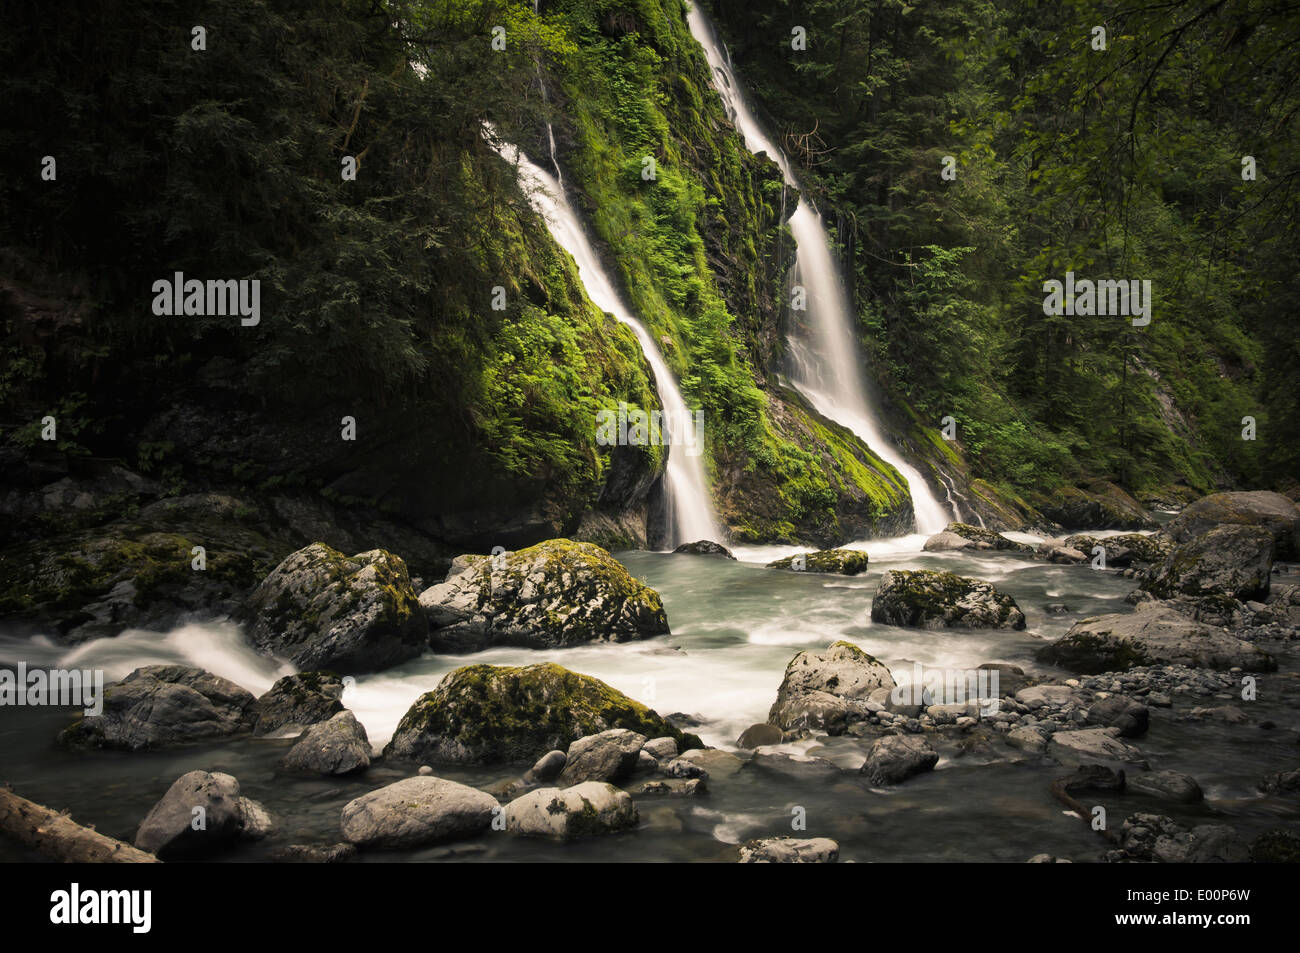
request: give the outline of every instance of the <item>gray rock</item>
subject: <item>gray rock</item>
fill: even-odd
[[[804,651],[796,655],[787,666],[776,700],[769,713],[769,722],[778,729],[813,728],[834,730],[867,716],[866,700],[877,688],[894,688],[894,681],[887,667],[851,643],[838,640],[823,652]]]
[[[1117,730],[1108,728],[1091,728],[1075,730],[1059,731],[1052,736],[1048,746],[1048,754],[1057,760],[1068,764],[1120,762],[1145,765],[1145,760],[1140,750],[1117,739]]]
[[[647,740],[646,736],[624,729],[613,729],[576,740],[568,747],[565,766],[556,780],[559,787],[567,787],[584,782],[593,781],[613,782],[629,777],[636,768],[639,755]]]
[[[1229,524],[1215,527],[1204,534],[1177,546],[1161,565],[1142,582],[1141,588],[1160,598],[1188,597],[1199,598],[1210,596],[1260,601],[1268,596],[1276,539],[1267,528]]]
[[[734,561],[735,557],[731,552],[718,543],[708,540],[702,540],[697,542],[682,544],[674,550],[674,554],[687,554],[720,556]]]
[[[838,861],[839,847],[835,841],[827,838],[798,839],[787,837],[752,839],[740,847],[738,863],[832,863]]]
[[[468,786],[437,777],[415,777],[396,782],[352,800],[343,809],[341,819],[342,834],[345,840],[364,848],[406,849],[475,835],[489,828],[498,802],[488,794]]]
[[[706,780],[702,778],[655,780],[646,782],[637,793],[648,796],[686,797],[707,794]]]
[[[274,734],[288,736],[301,733],[308,726],[327,721],[345,708],[341,700],[344,690],[341,677],[329,672],[302,672],[279,679],[270,690],[257,700],[257,720],[254,730],[254,735],[263,736]]]
[[[679,779],[708,778],[708,771],[695,762],[683,759],[675,759],[662,766],[662,772],[666,777]]]
[[[734,775],[743,767],[743,762],[733,754],[717,749],[706,749],[698,748],[685,751],[679,756],[679,760],[691,762],[703,768],[713,780],[724,779]]]
[[[506,829],[518,835],[546,837],[564,840],[619,831],[633,827],[638,823],[638,813],[630,795],[605,782],[589,781],[566,788],[544,788],[523,795],[506,806]]]
[[[1294,768],[1287,771],[1275,772],[1264,776],[1259,783],[1259,787],[1262,792],[1272,794],[1291,794],[1300,793],[1300,768]]]
[[[271,861],[281,863],[342,863],[354,859],[358,852],[354,844],[340,843],[328,846],[316,845],[290,845],[273,850],[268,857]]]
[[[1195,779],[1187,775],[1172,771],[1157,771],[1132,773],[1128,778],[1128,790],[1164,800],[1179,803],[1196,803],[1203,800],[1203,793]]]
[[[1062,707],[1070,703],[1079,701],[1079,696],[1074,688],[1064,685],[1039,685],[1023,689],[1015,694],[1015,700],[1020,704],[1032,710],[1048,707]]]
[[[871,621],[893,625],[927,628],[1025,628],[1025,617],[1013,598],[997,590],[989,583],[946,572],[927,570],[889,570],[884,573],[872,604]]]
[[[1036,552],[1037,556],[1055,564],[1076,564],[1086,562],[1090,559],[1086,554],[1078,550],[1063,545],[1060,541],[1046,540],[1038,545]]]
[[[642,749],[657,760],[674,759],[678,753],[678,745],[676,739],[668,736],[648,740]]]
[[[365,730],[352,713],[346,710],[335,714],[329,721],[309,727],[283,759],[283,766],[290,771],[328,775],[344,775],[363,770],[370,765],[370,744]]]
[[[525,781],[547,782],[552,781],[559,776],[568,761],[565,751],[553,750],[540,758],[525,776]]]
[[[940,756],[925,739],[916,735],[892,735],[877,740],[873,745],[861,771],[872,785],[890,785],[900,783],[916,775],[934,769]]]
[[[259,804],[241,796],[239,783],[232,775],[194,770],[178,778],[142,821],[135,838],[135,844],[139,849],[153,853],[165,860],[192,858],[207,855],[231,846],[240,839],[259,839],[269,833],[270,817]]]
[[[796,758],[784,753],[759,751],[747,764],[747,770],[753,769],[794,781],[805,783],[827,783],[838,779],[842,773],[838,766],[827,760],[819,758]]]
[[[59,734],[59,742],[71,748],[108,748],[134,751],[168,747],[233,736],[250,732],[256,719],[256,702],[252,694],[229,681],[197,668],[180,665],[153,665],[136,669],[120,682],[106,685],[101,715],[81,718]]]
[[[1150,711],[1146,706],[1131,698],[1121,695],[1113,695],[1106,698],[1095,700],[1087,711],[1086,723],[1090,725],[1119,728],[1121,737],[1138,737],[1148,730]]]
[[[835,549],[798,554],[768,563],[766,567],[794,571],[851,576],[861,574],[867,570],[869,559],[867,552],[842,549]]]
[[[1041,730],[1030,726],[1020,726],[1009,730],[1006,736],[1008,744],[1012,747],[1030,754],[1043,754],[1047,751],[1048,742],[1047,738]]]
[[[374,672],[420,655],[426,648],[428,626],[414,593],[405,563],[399,557],[380,549],[348,557],[321,543],[315,543],[287,556],[252,593],[247,607],[249,636],[258,648],[292,660],[299,668],[354,672]]]
[[[1092,674],[1127,670],[1138,666],[1176,664],[1196,668],[1228,669],[1237,666],[1247,671],[1275,671],[1277,662],[1254,645],[1192,620],[1162,604],[1139,604],[1134,612],[1093,616],[1076,622],[1062,639],[1040,650],[1037,658],[1080,672]]]
[[[1278,558],[1286,560],[1300,560],[1300,507],[1282,494],[1269,491],[1216,493],[1191,503],[1165,527],[1165,531],[1180,543],[1185,543],[1203,535],[1218,526],[1227,524],[1261,528],[1268,530],[1275,540]]]
[[[670,632],[659,593],[634,579],[607,551],[591,543],[557,539],[494,557],[472,557],[465,559],[460,570],[418,597],[431,625],[430,645],[437,651],[453,652],[476,651],[496,645],[548,648],[596,642],[627,642]]]

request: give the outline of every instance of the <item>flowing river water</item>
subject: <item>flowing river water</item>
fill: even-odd
[[[673,634],[646,641],[555,650],[495,649],[464,656],[429,655],[379,674],[360,676],[344,696],[379,751],[408,707],[455,667],[473,663],[522,664],[549,661],[598,677],[665,714],[683,712],[700,719],[694,730],[707,744],[731,750],[741,730],[766,718],[788,662],[798,652],[847,638],[889,665],[897,677],[912,664],[964,669],[995,661],[1019,665],[1029,672],[1059,675],[1033,661],[1033,652],[1083,615],[1131,609],[1123,601],[1133,582],[1083,566],[1058,566],[1016,555],[919,552],[922,536],[855,544],[871,554],[871,568],[859,577],[842,577],[766,569],[763,563],[795,551],[787,547],[741,547],[737,559],[637,551],[616,554],[632,573],[661,592]],[[943,757],[936,770],[889,789],[871,789],[856,772],[871,742],[846,736],[797,742],[779,750],[828,758],[846,770],[838,779],[797,781],[748,770],[710,780],[708,796],[686,799],[637,798],[642,823],[632,832],[560,845],[489,832],[475,840],[409,852],[362,854],[362,861],[489,860],[728,860],[736,843],[751,837],[790,834],[794,808],[807,813],[806,835],[837,839],[843,861],[1022,861],[1040,851],[1084,861],[1097,858],[1104,842],[1048,795],[1048,784],[1065,769],[1030,758],[1018,764],[977,755]],[[259,860],[277,845],[339,842],[339,813],[349,799],[411,774],[415,766],[378,763],[357,778],[317,779],[281,774],[276,767],[292,741],[244,738],[198,747],[139,753],[64,751],[53,740],[71,717],[67,709],[12,708],[0,720],[0,779],[28,798],[62,809],[105,833],[129,840],[143,817],[177,777],[192,769],[224,771],[237,776],[246,795],[264,803],[279,822],[275,837],[222,855],[221,861]],[[1282,806],[1257,796],[1253,783],[1262,773],[1293,767],[1296,750],[1294,732],[1180,721],[1157,709],[1149,733],[1136,740],[1154,769],[1181,770],[1199,779],[1208,802],[1183,809],[1130,796],[1104,798],[1114,823],[1140,809],[1203,823],[1218,816],[1248,836],[1279,823]],[[102,669],[111,681],[142,665],[171,661],[199,665],[260,695],[292,666],[254,653],[231,623],[205,622],[162,633],[134,631],[69,649],[40,638],[0,640],[0,663]],[[1015,597],[1029,620],[1024,631],[927,631],[874,624],[869,616],[880,575],[888,568],[940,568],[988,580]],[[1251,713],[1257,722],[1300,705],[1295,678],[1265,675]],[[437,768],[438,775],[482,787],[520,774],[528,765]],[[0,840],[0,859],[19,859],[19,849]],[[1048,603],[1065,603],[1068,614],[1047,614]],[[1283,671],[1295,669],[1294,660],[1279,658]]]

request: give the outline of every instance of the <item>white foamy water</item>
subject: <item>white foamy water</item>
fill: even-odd
[[[654,374],[659,399],[668,422],[677,427],[694,419],[652,335],[622,298],[589,241],[583,225],[557,179],[533,163],[513,145],[500,141],[487,129],[488,144],[518,169],[519,181],[558,244],[572,256],[578,268],[579,277],[592,303],[632,329]],[[669,447],[664,484],[672,524],[667,535],[670,549],[681,543],[703,540],[725,540],[711,498],[702,455],[690,455],[684,443]]]
[[[802,199],[788,223],[797,245],[794,281],[806,289],[808,334],[792,332],[790,340],[794,387],[822,414],[851,430],[906,479],[912,498],[917,530],[928,535],[941,531],[953,517],[940,503],[918,470],[905,460],[892,441],[888,439],[868,393],[855,332],[856,319],[847,297],[838,262],[833,254],[822,218],[807,197],[783,152],[769,138],[751,110],[732,66],[709,21],[695,3],[688,6],[688,23],[711,68],[713,84],[751,153],[765,153],[779,165],[787,185],[801,190]]]

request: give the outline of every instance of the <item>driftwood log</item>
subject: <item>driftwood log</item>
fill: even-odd
[[[155,856],[75,822],[66,816],[23,798],[4,788],[0,788],[0,833],[57,861],[73,863],[159,863]]]

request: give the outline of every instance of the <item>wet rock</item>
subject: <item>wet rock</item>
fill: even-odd
[[[1277,557],[1286,560],[1300,560],[1300,508],[1283,494],[1267,491],[1214,493],[1190,504],[1164,528],[1178,543],[1187,543],[1218,526],[1227,524],[1266,529],[1275,539]]]
[[[102,713],[98,716],[80,718],[59,735],[60,744],[74,748],[105,748],[135,751],[169,747],[249,733],[256,719],[256,701],[250,693],[229,681],[197,668],[180,665],[153,665],[136,669],[120,682],[105,687]]]
[[[1148,575],[1141,585],[1142,589],[1160,598],[1187,597],[1222,597],[1244,600],[1265,599],[1269,592],[1275,544],[1274,535],[1264,528],[1236,525],[1216,526],[1204,534],[1177,546],[1158,568]]]
[[[1055,564],[1076,564],[1088,561],[1088,557],[1084,552],[1065,546],[1060,540],[1046,540],[1039,544],[1035,552],[1038,557]]]
[[[766,567],[805,572],[851,576],[861,574],[867,570],[869,558],[867,553],[853,550],[836,549],[798,554],[768,563]]]
[[[1086,490],[1074,487],[1063,487],[1047,497],[1031,500],[1045,518],[1066,527],[1091,527],[1101,529],[1142,529],[1155,528],[1155,523],[1150,514],[1129,493],[1112,483],[1100,482],[1089,486]]]
[[[708,778],[707,770],[693,761],[681,759],[675,759],[662,766],[662,773],[667,777],[681,779]]]
[[[1033,548],[1028,545],[1014,541],[994,531],[961,522],[954,522],[949,524],[942,533],[930,538],[923,548],[928,551],[940,550],[939,546],[931,547],[930,543],[941,537],[955,537],[966,545],[952,545],[946,539],[942,549],[958,549],[962,548],[1030,553]]]
[[[714,541],[702,540],[697,542],[682,544],[674,550],[674,554],[688,554],[721,556],[734,561],[735,557],[729,550]]]
[[[844,725],[865,718],[868,711],[864,704],[874,690],[894,687],[894,681],[887,667],[851,643],[839,640],[823,652],[804,651],[795,656],[787,666],[776,701],[769,713],[769,723],[781,730],[800,728],[842,729]]]
[[[532,761],[552,749],[566,750],[575,740],[615,728],[624,728],[650,738],[673,736],[682,748],[703,747],[697,736],[685,734],[650,709],[591,676],[577,674],[550,662],[523,667],[475,665],[449,672],[435,690],[420,697],[402,719],[385,751],[385,757],[407,760],[476,763]]]
[[[832,762],[819,758],[797,758],[781,752],[769,752],[759,751],[747,764],[747,770],[756,770],[781,777],[795,782],[820,784],[830,782],[839,778],[843,772]]]
[[[890,785],[900,783],[916,775],[933,769],[939,757],[934,748],[923,738],[916,735],[892,735],[880,739],[874,743],[861,771],[872,785]]]
[[[1094,556],[1094,548],[1099,545],[1104,549],[1105,568],[1125,568],[1137,563],[1153,564],[1162,562],[1173,549],[1174,540],[1162,531],[1148,535],[1138,534],[1127,534],[1102,538],[1083,535],[1070,536],[1064,541],[1066,546],[1080,551],[1090,557]]]
[[[1121,737],[1137,737],[1148,730],[1150,712],[1146,706],[1132,699],[1122,695],[1113,695],[1106,698],[1095,700],[1088,709],[1085,723],[1105,727],[1115,727],[1119,729]]]
[[[1136,772],[1128,778],[1128,786],[1130,790],[1163,800],[1178,803],[1197,803],[1203,800],[1203,792],[1195,779],[1188,775],[1173,771]]]
[[[405,849],[476,835],[489,827],[498,802],[490,795],[462,784],[435,777],[415,777],[396,782],[352,800],[342,809],[341,828],[345,840],[364,848]]]
[[[751,726],[744,731],[736,741],[736,747],[746,750],[752,750],[759,747],[780,744],[784,736],[783,732],[775,726],[767,723],[758,723]]]
[[[287,770],[324,775],[345,775],[366,769],[370,764],[370,744],[365,730],[352,713],[346,710],[336,714],[328,721],[309,727],[283,759],[283,765]]]
[[[525,780],[529,782],[550,782],[559,776],[568,761],[566,751],[554,750],[541,757],[525,775]]]
[[[687,797],[703,795],[707,793],[706,778],[691,778],[689,779],[676,779],[647,781],[637,793],[648,796]]]
[[[241,839],[260,839],[269,833],[271,821],[262,805],[241,796],[239,782],[232,775],[195,770],[178,778],[142,821],[135,838],[135,846],[164,860],[188,859],[208,855],[229,847]]]
[[[257,719],[253,734],[260,736],[275,734],[285,736],[299,734],[309,726],[326,721],[345,708],[341,700],[344,690],[342,679],[337,675],[327,672],[304,672],[280,678],[270,690],[257,700]]]
[[[547,837],[563,840],[616,832],[630,828],[638,824],[638,813],[630,795],[608,783],[591,781],[566,788],[546,788],[528,793],[511,802],[506,808],[506,829],[516,835]]]
[[[837,842],[827,838],[798,839],[787,837],[752,839],[740,847],[738,863],[832,863],[838,861],[839,849]]]
[[[249,636],[258,648],[291,660],[301,668],[360,673],[377,671],[420,655],[426,648],[427,622],[419,607],[404,561],[385,550],[374,550],[347,557],[323,543],[315,543],[287,556],[255,589],[247,606]]]
[[[1012,747],[1030,754],[1045,754],[1048,744],[1048,739],[1044,732],[1034,727],[1028,726],[1020,726],[1010,730],[1006,735],[1007,741]]]
[[[1226,669],[1238,666],[1247,671],[1276,671],[1276,662],[1256,646],[1194,621],[1168,608],[1155,604],[1139,606],[1136,611],[1088,617],[1075,623],[1063,638],[1037,652],[1038,659],[1084,673],[1123,671],[1139,666],[1169,664]]]
[[[1261,834],[1251,843],[1250,850],[1253,861],[1257,863],[1300,863],[1300,835],[1293,831],[1281,828],[1275,828]]]
[[[521,550],[496,556],[465,557],[444,582],[425,590],[418,598],[432,629],[428,643],[438,652],[470,652],[498,645],[549,648],[597,642],[627,642],[670,632],[659,593],[634,579],[607,551],[591,543],[554,539]]]
[[[1031,710],[1035,710],[1047,707],[1062,707],[1080,700],[1077,691],[1073,687],[1064,685],[1039,685],[1023,689],[1015,694],[1015,700],[1020,704]]]
[[[271,861],[279,863],[342,863],[354,859],[358,852],[355,845],[346,842],[332,845],[290,845],[273,850],[268,857]]]
[[[996,590],[991,584],[951,573],[926,570],[891,570],[884,573],[872,604],[871,617],[873,621],[894,625],[928,628],[950,627],[1024,629],[1025,617],[1012,597]]]
[[[1140,749],[1117,740],[1117,729],[1090,728],[1055,732],[1048,746],[1048,755],[1063,763],[1098,762],[1122,762],[1132,764],[1146,764]]]
[[[677,740],[671,737],[665,736],[647,741],[643,747],[644,751],[657,760],[674,759],[678,753]]]
[[[707,772],[710,778],[721,779],[733,776],[742,768],[743,762],[733,754],[717,749],[709,749],[697,748],[683,752],[678,760],[688,761],[701,767]]]
[[[637,765],[638,756],[648,739],[644,735],[625,729],[613,729],[575,740],[568,748],[565,765],[556,782],[561,788],[588,781],[615,782],[631,776]]]
[[[1264,776],[1259,783],[1259,788],[1263,793],[1274,794],[1291,795],[1300,793],[1300,767],[1285,771],[1271,773]]]

